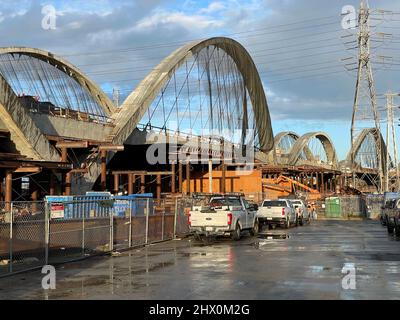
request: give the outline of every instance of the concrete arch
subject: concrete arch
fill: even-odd
[[[381,152],[381,158],[384,165],[383,166],[384,172],[386,172],[386,162],[387,164],[386,156],[387,152],[386,151],[386,144],[382,135],[380,131],[375,128],[367,128],[362,130],[360,134],[357,137],[353,145],[346,158],[346,162],[349,164],[352,164],[352,154],[355,154],[354,158],[355,158],[364,141],[366,140],[369,135],[372,135],[376,143],[380,140],[377,139],[380,139],[381,147],[382,145]]]
[[[48,63],[66,74],[80,84],[84,88],[89,92],[89,93],[96,101],[103,110],[107,116],[111,116],[116,110],[115,106],[106,94],[91,80],[81,71],[76,67],[64,59],[49,52],[42,50],[34,48],[22,47],[8,47],[6,48],[0,48],[0,54],[10,54],[15,55],[15,54],[28,56],[33,57]]]
[[[284,131],[286,132],[281,132],[276,135],[274,139],[274,145],[276,149],[284,137],[289,136],[293,138],[294,140],[298,140],[300,137],[297,133],[289,131]]]
[[[223,50],[233,59],[242,75],[252,103],[254,115],[259,137],[260,144],[262,151],[267,152],[273,149],[274,141],[269,112],[266,97],[260,77],[256,67],[251,57],[244,47],[236,41],[232,39],[221,37],[217,37],[204,40],[196,41],[188,44],[178,49],[165,59],[147,75],[134,91],[129,95],[122,105],[120,112],[116,113],[114,117],[116,127],[108,139],[111,143],[120,144],[124,143],[167,81],[171,78],[176,70],[188,59],[203,49],[209,46],[214,46]]]
[[[23,155],[36,160],[59,161],[60,157],[56,149],[52,146],[47,138],[36,125],[30,115],[28,110],[21,105],[20,101],[12,89],[3,76],[0,75],[0,116],[1,120],[10,132],[11,139],[14,144],[16,149]]]
[[[298,139],[293,147],[288,161],[289,165],[296,165],[302,152],[307,146],[311,139],[315,138],[319,140],[323,146],[325,152],[327,157],[328,164],[332,165],[332,166],[336,167],[338,162],[335,148],[330,138],[326,133],[322,132],[312,132],[304,135]],[[306,152],[307,160],[312,162],[316,160],[314,158],[311,153],[311,152]]]

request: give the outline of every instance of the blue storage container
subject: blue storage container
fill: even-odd
[[[147,193],[145,194],[134,194],[123,196],[114,196],[115,201],[114,206],[114,215],[119,216],[125,216],[126,212],[130,209],[133,216],[143,216],[145,213],[145,209],[147,205],[147,199],[149,199],[149,210],[152,215],[154,206],[152,193]]]
[[[73,218],[75,219],[90,218],[109,217],[113,209],[113,200],[112,196],[108,193],[101,195],[98,194],[94,195],[84,195],[74,196]]]

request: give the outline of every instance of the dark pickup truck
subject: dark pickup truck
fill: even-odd
[[[400,200],[399,198],[391,199],[386,200],[382,209],[382,217],[383,223],[387,228],[389,234],[394,233],[397,235],[395,236],[400,236]]]

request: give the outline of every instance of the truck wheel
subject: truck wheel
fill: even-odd
[[[249,231],[251,236],[257,236],[259,231],[259,224],[256,220],[253,227],[253,228],[249,230],[251,231]]]
[[[239,224],[237,223],[235,228],[235,232],[234,230],[232,234],[232,239],[236,241],[240,240],[241,236],[241,232]]]

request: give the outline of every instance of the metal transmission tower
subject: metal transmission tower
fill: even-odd
[[[375,128],[379,136],[380,134],[380,122],[377,107],[377,101],[371,61],[371,41],[370,18],[370,9],[366,0],[362,0],[360,6],[358,17],[358,60],[357,77],[354,101],[351,128],[351,144],[352,148],[351,159],[353,168],[353,184],[355,185],[355,173],[356,151],[354,147],[358,136],[364,128]],[[382,155],[382,144],[379,137],[376,141],[376,158],[374,166],[378,169],[378,174],[375,178],[369,177],[381,193],[384,188],[384,165]]]
[[[400,95],[399,93],[392,93],[390,92],[385,95],[386,97],[387,122],[386,141],[386,165],[385,190],[390,191],[400,191],[400,185],[398,159],[397,153],[396,132],[394,122],[394,114],[393,109],[399,107],[394,105],[394,98]]]
[[[120,101],[120,90],[118,89],[113,88],[113,101],[115,106],[118,107],[119,107]]]

